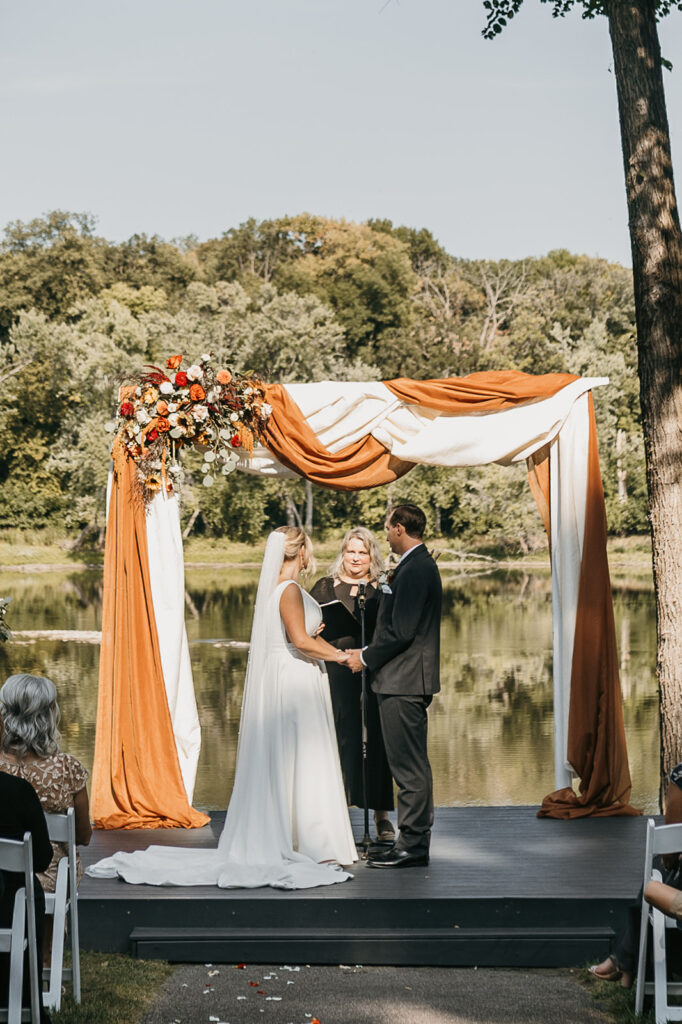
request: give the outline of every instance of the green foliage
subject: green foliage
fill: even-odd
[[[518,12],[523,4],[523,0],[483,0],[483,7],[486,13],[486,24],[482,32],[484,38],[491,39],[500,33]],[[590,19],[600,15],[608,15],[608,0],[540,0],[540,2],[550,4],[553,18],[563,17],[575,7],[581,9],[583,18]],[[682,0],[651,0],[659,20],[675,10],[682,11]]]
[[[430,233],[378,220],[357,224],[307,215],[244,224],[200,245],[192,238],[178,244],[140,235],[120,245],[96,237],[90,217],[56,212],[34,221],[9,225],[0,248],[0,285],[4,284],[0,350],[0,526],[103,528],[109,439],[105,429],[116,405],[120,376],[146,363],[159,363],[170,354],[211,352],[220,364],[260,372],[268,381],[373,380],[407,376],[422,380],[511,367],[536,373],[565,371],[611,378],[611,387],[594,391],[610,530],[621,533],[647,530],[645,481],[634,342],[634,308],[631,273],[618,265],[561,250],[523,261],[467,261],[450,256]],[[470,546],[531,551],[546,542],[521,467],[453,471],[421,466],[393,485],[355,493],[312,487],[313,526],[318,535],[360,522],[380,531],[389,503],[415,499],[427,509],[430,533]],[[200,460],[189,456],[182,520],[193,534],[252,542],[272,527],[297,516],[304,521],[311,492],[302,480],[272,480],[235,474],[207,489],[201,485]]]

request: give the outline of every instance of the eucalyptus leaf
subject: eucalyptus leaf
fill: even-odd
[[[210,475],[206,475],[203,479],[203,486],[208,487],[213,486],[214,482],[214,477]]]

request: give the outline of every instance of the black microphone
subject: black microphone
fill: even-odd
[[[366,583],[363,581],[359,582],[358,581],[357,603],[360,610],[364,609],[366,604]]]

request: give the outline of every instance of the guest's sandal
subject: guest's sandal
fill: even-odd
[[[612,957],[609,957],[602,963],[590,966],[588,969],[594,976],[600,980],[610,982],[615,982],[620,980],[622,976],[622,970],[618,968]],[[603,968],[607,964],[611,964],[610,968]]]

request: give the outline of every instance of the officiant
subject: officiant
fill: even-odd
[[[372,533],[364,527],[354,527],[344,535],[340,551],[327,576],[317,580],[310,593],[321,604],[325,625],[323,637],[338,649],[357,648],[361,645],[361,621],[358,600],[359,584],[365,584],[365,643],[371,642],[377,617],[380,591],[379,578],[383,570],[383,562],[378,545]],[[338,663],[326,662],[344,783],[348,805],[363,806],[362,759],[361,677]],[[367,729],[367,778],[368,806],[373,809],[378,840],[389,841],[396,837],[388,812],[394,809],[393,784],[384,748],[376,696],[368,686]]]

